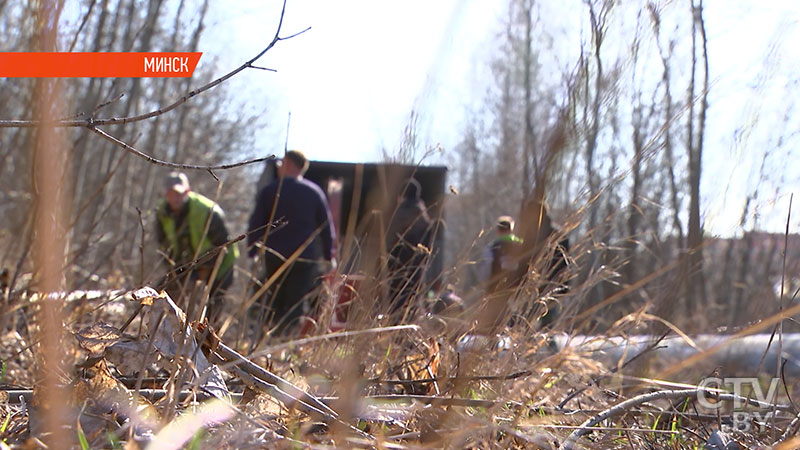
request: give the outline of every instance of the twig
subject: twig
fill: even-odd
[[[800,411],[792,398],[787,386],[786,380],[785,367],[789,360],[782,357],[782,361],[780,373],[781,379],[783,383],[784,389],[786,395],[790,405],[793,409],[793,412],[798,412]]]
[[[569,395],[557,405],[557,409],[562,409],[571,400],[586,390],[593,384],[598,385],[599,381],[617,372],[621,369],[627,366],[645,354],[657,348],[661,341],[668,335],[669,331],[667,331],[646,348],[619,366],[615,366],[610,372],[609,374],[602,374],[592,379],[592,383],[588,383],[585,387],[575,391]]]
[[[127,328],[138,315],[140,314],[144,307],[144,305],[140,303],[140,305],[139,303],[134,311],[120,328],[120,333],[124,333]]]
[[[676,400],[680,400],[696,396],[702,393],[711,394],[708,389],[699,388],[697,389],[688,389],[659,391],[640,395],[624,401],[614,406],[607,409],[587,420],[562,443],[560,450],[569,450],[574,449],[579,439],[586,434],[594,430],[595,425],[613,416],[627,412],[630,408],[638,406],[648,402],[665,399]],[[713,393],[714,397],[721,401],[743,401],[763,408],[788,409],[787,407],[751,399],[734,394],[721,394]]]
[[[278,376],[262,368],[221,343],[217,343],[211,354],[213,359],[217,359],[219,362],[226,363],[224,367],[230,365],[233,372],[246,383],[275,397],[288,406],[293,406],[308,414],[339,423],[361,436],[374,442],[375,438],[369,434],[341,420],[336,412],[319,399]],[[207,347],[207,341],[202,344]]]
[[[93,9],[96,3],[96,0],[92,0],[89,6],[87,11],[84,15],[81,23],[77,30],[69,47],[67,52],[72,52],[76,44],[81,32],[87,23],[91,15]]]
[[[89,117],[93,118],[96,113],[101,109],[116,102],[120,100],[124,97],[124,93],[118,93],[115,97],[100,104],[95,107],[91,116]],[[78,113],[61,120],[68,120],[73,119],[79,117],[86,116],[85,112]]]
[[[144,223],[142,213],[140,208],[136,206],[136,210],[138,215],[141,232],[141,240],[138,247],[139,247],[140,258],[139,277],[138,284],[143,285],[144,283],[144,268],[145,264],[144,245],[146,241],[146,235]]]
[[[213,171],[213,168],[209,167],[207,169],[206,167],[207,172],[213,177],[216,182],[219,182],[220,180],[217,176]],[[272,156],[274,156],[273,154]]]
[[[800,413],[798,413],[790,423],[784,432],[773,445],[775,445],[779,443],[787,440],[793,436],[796,432],[794,430],[800,422]]]
[[[214,354],[226,365],[221,368],[230,367],[240,373],[244,373],[267,384],[267,387],[258,382],[257,385],[272,392],[282,401],[288,405],[299,403],[303,406],[310,407],[327,419],[337,419],[338,414],[324,403],[317,398],[284,379],[270,372],[254,363],[231,348],[220,342],[212,342],[212,337],[210,333],[201,344],[209,353]],[[201,332],[204,327],[199,326],[197,331]]]
[[[504,375],[495,375],[473,376],[460,377],[456,376],[452,377],[433,377],[424,379],[410,380],[391,380],[371,379],[366,381],[372,384],[387,384],[402,385],[420,383],[437,383],[446,382],[469,381],[494,381],[511,380],[530,376],[534,373],[529,370],[524,370],[513,373]]]
[[[337,420],[337,418],[326,412],[295,397],[276,386],[252,375],[246,371],[238,367],[232,367],[233,373],[247,384],[257,389],[275,397],[290,407],[295,405],[302,411],[326,420]]]
[[[779,311],[783,313],[785,294],[785,286],[786,264],[787,255],[791,213],[793,198],[793,193],[790,198],[787,216],[786,227],[784,237],[784,245],[782,262],[781,285],[779,301]],[[782,355],[783,351],[783,320],[776,324],[776,329],[779,330],[778,339],[778,350],[777,355]],[[780,376],[784,384],[785,389],[788,395],[788,388],[786,388],[785,379],[783,376],[783,369],[785,365],[785,359],[782,364],[779,358],[776,358],[777,367],[776,368],[776,376]],[[776,410],[772,410],[772,424],[774,427]],[[770,436],[774,443],[774,429],[770,434]],[[791,397],[789,399],[791,403]]]
[[[609,431],[616,432],[620,431],[633,432],[651,433],[672,434],[678,434],[678,431],[668,430],[664,430],[645,428],[646,429],[638,428],[602,427],[594,427],[593,430],[598,431]],[[580,426],[558,425],[536,425],[536,428],[565,429],[580,429]]]
[[[230,245],[243,240],[248,234],[242,234],[227,241],[216,247],[210,249],[201,255],[194,259],[178,266],[172,267],[164,276],[165,279],[192,269],[209,261],[213,258],[216,258],[219,253]]]
[[[520,408],[524,406],[523,403],[515,401],[477,399],[446,397],[419,395],[402,395],[388,394],[386,395],[378,395],[366,397],[364,399],[387,401],[398,401],[403,400],[418,401],[430,405],[455,406],[481,408],[489,408],[497,406],[509,406],[515,408]],[[334,398],[327,399],[324,400],[332,401]]]
[[[575,448],[575,445],[580,438],[591,431],[593,426],[615,415],[623,413],[629,408],[637,406],[647,402],[663,399],[682,399],[696,395],[702,391],[699,389],[690,389],[686,390],[677,390],[659,391],[640,395],[625,401],[605,410],[591,418],[581,424],[577,430],[570,434],[560,447],[560,450],[570,450]]]
[[[419,330],[419,325],[398,325],[396,326],[380,327],[361,330],[341,331],[322,335],[299,339],[272,346],[254,353],[250,354],[250,357],[273,353],[283,349],[296,347],[315,342],[328,340],[346,337],[350,337],[367,334],[373,334],[406,330]]]
[[[702,421],[717,421],[718,417],[721,417],[727,420],[732,418],[732,414],[723,414],[719,416],[717,414],[705,414],[697,412],[693,413],[689,412],[683,412],[676,410],[660,410],[638,409],[628,409],[625,414],[636,415],[661,416],[666,416],[670,417],[677,416],[684,418]],[[547,414],[570,416],[577,414],[596,414],[605,410],[591,409],[568,410],[558,411],[553,408],[535,407],[535,411],[541,411]],[[792,416],[780,416],[777,418],[789,420]]]
[[[151,163],[162,166],[179,169],[216,170],[230,169],[237,167],[261,162],[274,159],[274,155],[230,164],[214,165],[202,165],[174,163],[157,159],[138,150],[128,144],[93,126],[87,126],[88,129],[115,144],[121,147],[130,153],[138,157],[142,158]]]
[[[102,103],[96,106],[94,111],[93,114],[95,114],[101,109],[120,100],[124,97],[125,93],[119,93],[118,95],[113,98]]]
[[[22,401],[30,402],[33,397],[33,389],[9,389],[11,390],[0,389],[0,392],[5,392],[8,396],[8,402],[12,404],[16,404]],[[205,400],[217,397],[204,391],[197,392],[190,390],[183,390],[176,393],[180,402],[190,399]],[[147,389],[143,388],[138,391],[140,397],[144,398],[151,402],[155,402],[160,400],[165,397],[169,392],[165,389]],[[242,394],[236,393],[229,394],[233,400],[238,401],[242,398]],[[133,390],[136,387],[130,387],[126,386],[127,389]]]

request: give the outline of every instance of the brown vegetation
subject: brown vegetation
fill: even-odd
[[[345,331],[328,332],[339,291],[326,290],[309,336],[277,340],[252,319],[256,273],[244,259],[238,263],[239,286],[217,324],[202,323],[203,287],[177,300],[140,288],[162,276],[150,230],[162,171],[152,158],[175,165],[217,166],[249,159],[256,120],[227,102],[224,79],[250,67],[257,57],[214,82],[209,71],[190,80],[154,79],[1,80],[6,97],[0,107],[0,211],[7,219],[0,231],[0,305],[0,448],[136,448],[148,445],[196,448],[560,448],[696,448],[706,444],[736,411],[726,403],[746,400],[698,386],[703,377],[739,373],[780,378],[781,391],[766,403],[750,403],[754,411],[774,413],[746,432],[728,432],[741,446],[795,448],[798,412],[792,398],[795,382],[779,367],[716,367],[707,360],[717,348],[701,349],[672,368],[656,354],[662,338],[673,333],[692,345],[692,336],[724,328],[730,335],[770,331],[779,347],[784,332],[794,330],[800,248],[797,235],[759,233],[743,211],[740,237],[712,238],[703,234],[700,187],[710,84],[703,3],[632,6],[605,0],[583,2],[588,31],[579,56],[558,78],[543,73],[547,32],[533,0],[511,0],[494,67],[497,84],[484,115],[477,115],[452,155],[450,189],[443,215],[448,241],[440,248],[418,250],[444,254],[444,270],[423,287],[403,326],[388,326],[376,304],[390,276],[381,263],[357,275],[366,281],[354,289]],[[59,30],[60,3],[0,2],[0,38],[4,51],[64,48],[76,51],[155,51],[162,44],[196,51],[209,1],[185,2],[170,10],[162,1],[104,0],[81,4],[83,22],[75,29]],[[524,282],[506,295],[495,336],[474,333],[487,305],[474,269],[495,216],[514,212],[526,236]],[[240,168],[194,172],[192,186],[222,204],[233,229],[242,229],[255,191],[257,169]],[[608,363],[587,347],[563,347],[563,336],[589,335],[594,342],[640,334],[653,335],[650,347]],[[570,236],[569,264],[558,280],[571,286],[568,293],[552,292],[543,276],[559,241]],[[341,231],[342,254],[382,263],[386,251],[359,244],[358,227],[350,223]],[[428,289],[449,284],[464,297],[464,310],[433,314]],[[413,162],[420,145],[414,133],[418,116],[413,114],[395,160]],[[554,302],[561,306],[561,315],[548,333],[539,329],[539,319]],[[392,217],[388,201],[368,192],[377,217]],[[727,405],[711,412],[696,400],[704,393]],[[558,225],[545,231],[542,210],[548,203]],[[614,27],[635,16],[636,30],[630,37]],[[609,35],[625,44],[621,55],[608,51]],[[128,146],[141,150],[152,159],[132,157]],[[655,61],[659,76],[642,72]],[[279,28],[265,52],[281,40]],[[673,68],[692,67],[688,78]],[[141,117],[126,124],[117,118]]]

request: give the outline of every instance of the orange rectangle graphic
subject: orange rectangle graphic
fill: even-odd
[[[0,54],[0,77],[191,77],[203,52],[73,52],[8,52]]]

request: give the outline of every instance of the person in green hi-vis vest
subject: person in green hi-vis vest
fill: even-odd
[[[492,243],[488,249],[489,253],[490,267],[489,282],[488,291],[492,293],[502,289],[513,289],[519,284],[519,280],[515,276],[515,272],[517,267],[516,254],[523,243],[523,239],[514,234],[514,220],[509,216],[499,216],[496,222],[496,229],[497,237]]]
[[[213,322],[221,310],[225,292],[233,284],[234,274],[234,263],[238,255],[238,249],[235,243],[225,245],[228,240],[228,231],[225,224],[223,211],[215,202],[200,194],[191,191],[187,176],[180,172],[172,172],[166,178],[164,184],[164,197],[158,205],[156,231],[158,242],[167,262],[172,270],[166,280],[166,290],[177,302],[188,275],[188,281],[192,282],[200,280],[208,284],[213,273],[218,258],[222,258],[212,281],[206,316]],[[217,250],[224,251],[221,255]]]
[[[492,333],[501,323],[508,311],[508,302],[514,295],[521,281],[517,269],[519,252],[523,244],[523,239],[514,234],[515,221],[511,216],[504,215],[497,218],[495,226],[496,237],[490,245],[485,248],[478,268],[480,277],[485,287],[484,309],[478,320],[478,333]]]

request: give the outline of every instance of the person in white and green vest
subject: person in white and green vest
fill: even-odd
[[[502,289],[513,289],[520,283],[516,276],[517,263],[516,258],[518,252],[523,243],[523,239],[513,233],[515,224],[512,217],[505,215],[498,217],[496,224],[496,229],[497,237],[488,248],[490,265],[490,270],[487,289],[491,294]]]
[[[225,245],[228,240],[228,231],[225,225],[223,211],[215,202],[200,194],[191,191],[187,176],[180,172],[172,172],[166,177],[164,185],[164,197],[158,205],[156,231],[159,245],[171,270],[169,276],[165,277],[166,285],[165,290],[178,301],[186,280],[192,282],[200,280],[208,284],[212,275],[218,258],[222,258],[212,283],[206,316],[212,321],[216,319],[221,309],[225,291],[233,284],[234,274],[233,266],[238,254],[238,249],[235,243]]]
[[[509,300],[514,296],[521,279],[518,273],[518,256],[523,244],[523,239],[514,234],[515,221],[511,216],[504,215],[497,218],[495,225],[496,237],[485,249],[478,265],[478,276],[485,290],[484,302],[483,307],[477,321],[477,331],[482,334],[489,334],[502,325],[506,315],[509,311],[508,306]]]

